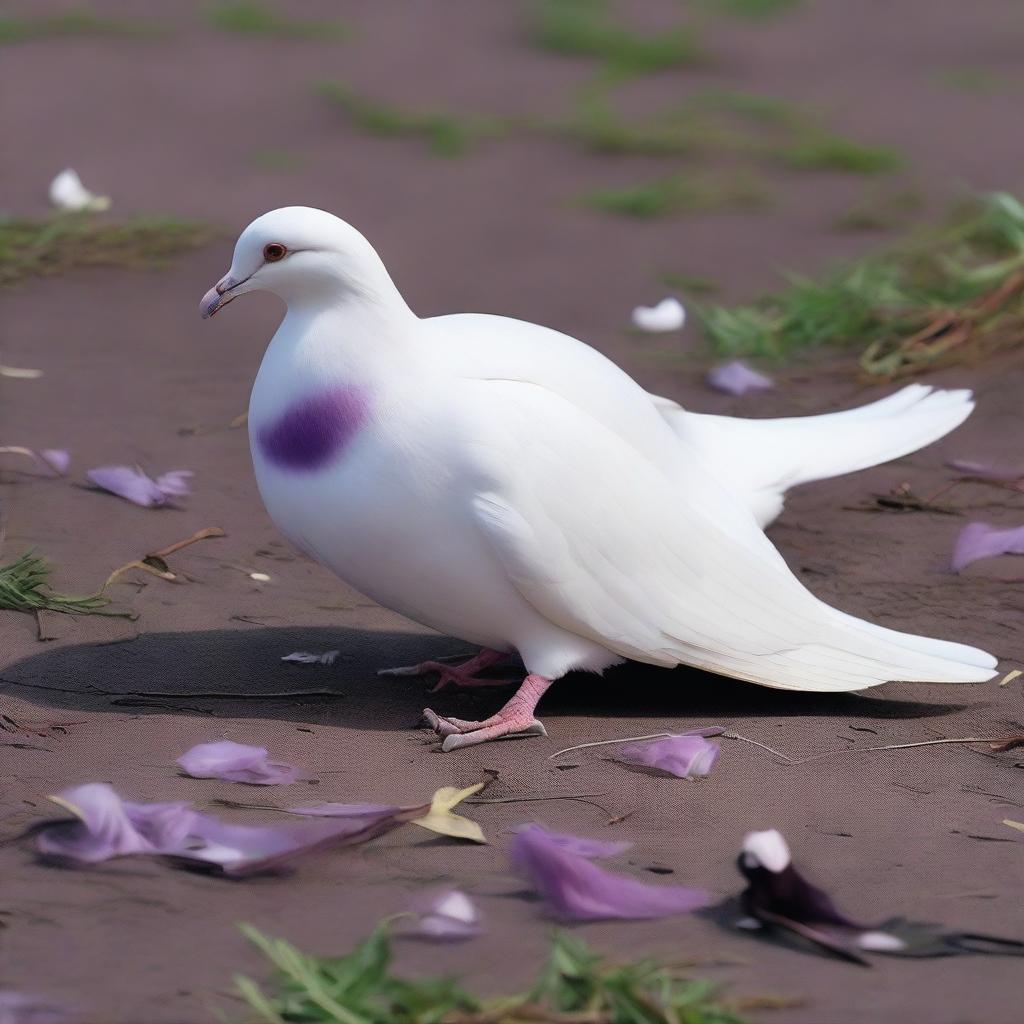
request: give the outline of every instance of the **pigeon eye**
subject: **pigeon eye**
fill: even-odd
[[[270,262],[277,262],[284,258],[288,250],[283,244],[274,242],[267,244],[264,248],[263,253],[265,261]]]

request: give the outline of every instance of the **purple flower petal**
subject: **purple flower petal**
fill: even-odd
[[[775,385],[772,379],[752,369],[740,360],[736,360],[714,368],[707,374],[707,382],[713,389],[735,395],[742,395],[748,392],[772,389]]]
[[[458,889],[450,888],[426,894],[415,902],[413,912],[417,918],[416,924],[405,933],[420,937],[447,941],[468,939],[482,934],[483,930],[480,913],[470,898]]]
[[[518,832],[510,847],[510,855],[514,865],[527,875],[555,915],[569,920],[624,919],[656,918],[689,911],[707,905],[710,895],[704,891],[675,886],[653,886],[629,877],[608,872],[556,842],[542,828],[528,827]]]
[[[124,498],[139,506],[146,507],[160,506],[166,503],[166,496],[156,483],[138,469],[125,466],[105,466],[86,471],[86,477],[94,486]]]
[[[184,496],[192,493],[187,480],[195,474],[190,470],[175,470],[166,472],[158,477],[155,482],[159,490],[166,496]]]
[[[77,820],[57,822],[43,830],[38,836],[37,847],[43,854],[91,863],[129,854],[154,854],[166,847],[182,844],[196,816],[187,803],[137,805],[124,802],[109,785],[94,782],[60,792],[55,801],[75,814]]]
[[[65,475],[70,465],[70,455],[66,450],[52,449],[43,449],[38,452],[39,457],[58,475]]]
[[[983,480],[1006,483],[1016,483],[1024,481],[1024,467],[1013,468],[1006,466],[1001,466],[982,461],[959,459],[946,461],[946,466],[968,476]]]
[[[682,778],[690,778],[708,775],[720,754],[720,747],[695,731],[625,746],[619,749],[617,759],[629,764],[667,773]]]
[[[976,561],[1005,554],[1024,554],[1024,526],[1014,528],[1002,529],[980,522],[972,522],[965,526],[957,537],[951,562],[951,569],[957,573]]]
[[[610,841],[586,838],[568,834],[553,832],[536,823],[516,826],[513,831],[520,832],[530,829],[541,830],[551,842],[571,853],[590,859],[615,857],[632,848],[633,844],[628,841]]]
[[[137,468],[125,466],[105,466],[86,471],[86,477],[94,486],[124,498],[141,507],[156,507],[168,504],[170,499],[190,493],[185,478],[192,475],[191,471],[177,470],[164,474],[155,481]]]
[[[184,866],[203,867],[234,878],[277,869],[299,856],[327,846],[361,843],[423,815],[429,807],[378,807],[373,814],[365,807],[346,817],[323,821],[257,826],[229,824],[193,810],[189,804],[134,804],[125,802],[106,784],[87,784],[64,792],[54,799],[76,815],[76,820],[44,823],[36,829],[38,848],[42,854],[88,863],[126,855],[164,856]]]
[[[177,763],[186,773],[196,778],[213,778],[256,785],[286,785],[295,782],[298,777],[298,770],[290,765],[270,762],[265,748],[241,744],[226,740],[197,745],[178,758]]]
[[[424,812],[424,808],[406,808],[386,807],[374,814],[364,814],[330,820],[260,826],[236,825],[225,823],[211,816],[199,815],[185,849],[164,851],[177,859],[211,867],[226,875],[239,877],[278,869],[300,856],[328,846],[349,845],[367,841],[390,830]]]

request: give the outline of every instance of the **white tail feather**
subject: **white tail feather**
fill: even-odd
[[[658,409],[680,437],[701,452],[718,477],[744,494],[763,527],[781,511],[783,494],[792,486],[853,472],[895,459],[927,446],[953,430],[969,416],[975,405],[969,390],[945,391],[914,383],[881,400],[852,410],[816,416],[753,420],[690,413],[665,399],[655,399]]]

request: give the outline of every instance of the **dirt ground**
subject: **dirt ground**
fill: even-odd
[[[3,380],[1,443],[72,449],[69,482],[3,472],[4,562],[33,545],[56,563],[61,589],[91,591],[114,567],[210,525],[228,533],[177,555],[186,585],[143,578],[113,588],[139,620],[44,617],[45,643],[31,617],[0,612],[0,695],[12,718],[65,723],[38,736],[0,735],[0,842],[47,814],[45,795],[81,781],[108,781],[134,800],[233,799],[287,807],[310,799],[415,802],[439,786],[501,773],[487,796],[566,799],[472,807],[493,843],[479,848],[402,830],[368,845],[307,861],[291,876],[232,883],[133,860],[75,872],[42,865],[19,843],[0,844],[0,986],[45,993],[75,1007],[86,1024],[198,1024],[241,1009],[229,996],[234,972],[264,976],[263,963],[234,927],[244,920],[320,953],[340,952],[428,883],[456,882],[480,899],[489,934],[458,949],[400,943],[399,963],[413,970],[457,973],[485,992],[522,986],[542,959],[550,926],[506,865],[507,828],[525,820],[636,843],[629,860],[640,877],[709,887],[724,900],[742,888],[733,860],[747,830],[780,827],[801,863],[857,918],[897,915],[1021,937],[1022,836],[1000,823],[1024,815],[1020,753],[953,745],[857,754],[858,746],[1021,731],[1022,686],[886,686],[867,695],[780,694],[689,671],[629,667],[559,683],[540,707],[550,735],[442,755],[417,720],[426,699],[422,682],[376,679],[375,669],[466,649],[367,602],[282,542],[257,499],[244,431],[226,426],[246,408],[249,386],[281,311],[269,296],[249,296],[211,323],[199,323],[197,299],[227,269],[234,233],[261,211],[291,202],[325,207],[356,223],[377,246],[414,309],[423,314],[472,309],[517,315],[571,332],[614,356],[647,386],[697,409],[757,416],[843,408],[887,393],[858,386],[849,361],[832,357],[782,370],[778,392],[732,400],[703,387],[694,328],[670,342],[640,339],[624,330],[630,308],[663,295],[658,272],[710,275],[728,298],[752,297],[783,266],[810,271],[878,244],[884,235],[841,235],[829,227],[866,189],[856,176],[770,172],[779,200],[770,210],[632,223],[571,205],[583,189],[639,181],[671,168],[660,160],[588,156],[555,139],[507,139],[457,161],[434,158],[416,141],[362,137],[311,91],[310,82],[335,77],[388,100],[506,113],[557,108],[590,73],[589,63],[537,52],[523,39],[523,5],[465,0],[417,5],[367,3],[293,5],[306,16],[341,13],[360,28],[355,41],[276,40],[219,33],[204,23],[200,4],[148,5],[175,32],[163,38],[50,38],[2,48],[0,194],[7,212],[42,214],[49,177],[69,163],[123,215],[143,211],[203,218],[227,226],[224,243],[186,254],[159,272],[98,270],[27,283],[3,293],[2,362],[43,369],[41,380]],[[755,23],[716,21],[708,31],[715,66],[656,74],[630,87],[635,103],[668,101],[693,88],[723,85],[819,103],[836,131],[903,150],[934,211],[964,182],[981,189],[1019,186],[1022,13],[1014,0],[955,3],[817,0],[792,16]],[[1020,352],[992,364],[934,374],[929,383],[976,388],[979,410],[954,436],[897,463],[795,493],[771,535],[808,587],[831,604],[893,627],[977,644],[997,654],[1005,671],[1024,660],[1022,570],[1012,558],[987,562],[956,577],[944,570],[962,518],[932,514],[872,514],[850,508],[905,481],[925,496],[949,482],[946,457],[1020,458]],[[725,911],[654,922],[591,924],[578,931],[602,951],[707,960],[695,970],[741,996],[779,994],[805,1002],[762,1018],[794,1024],[1014,1024],[1021,1018],[1019,960],[878,960],[871,971],[737,934]],[[729,740],[711,777],[696,783],[634,774],[592,749],[553,762],[548,755],[576,743],[718,723],[795,757],[835,750],[835,758],[789,767],[753,745]],[[173,759],[194,743],[223,737],[259,744],[311,771],[315,782],[264,791],[179,777]],[[81,486],[84,469],[110,461],[195,470],[194,495],[181,510],[144,510]],[[1011,526],[1024,520],[1022,496],[970,484],[946,496],[968,516]],[[938,81],[945,69],[983,66],[1005,79],[993,93],[955,91]],[[433,707],[473,719],[501,699],[489,693],[430,697]],[[340,648],[332,668],[283,665],[284,653]],[[678,3],[632,3],[638,24],[672,23]],[[291,167],[268,169],[266,151],[294,153]],[[272,812],[218,811],[239,821],[266,820]],[[143,4],[97,4],[104,13],[139,12]],[[39,15],[58,3],[8,4]]]

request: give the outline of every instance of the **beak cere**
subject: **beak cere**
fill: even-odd
[[[202,318],[206,319],[214,315],[234,298],[229,291],[240,283],[229,276],[226,276],[205,294],[201,300],[199,310]]]

